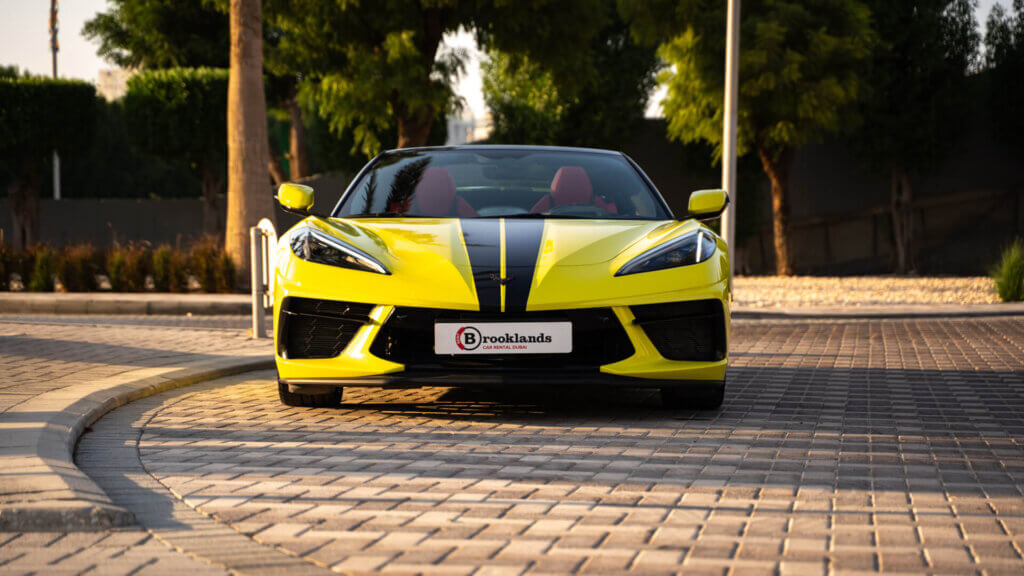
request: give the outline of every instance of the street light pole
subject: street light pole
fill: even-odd
[[[740,28],[740,0],[728,0],[725,85],[722,160],[722,187],[730,195],[731,207],[726,209],[721,219],[721,231],[730,251],[730,287],[734,268],[735,254],[734,244],[736,223],[735,218],[737,199],[736,180],[737,146],[738,87]]]
[[[53,79],[57,79],[57,54],[59,50],[58,37],[58,0],[51,0],[50,17],[51,50],[52,58],[52,73]],[[60,178],[60,159],[57,150],[53,150],[53,189],[54,199],[58,201],[61,197]]]

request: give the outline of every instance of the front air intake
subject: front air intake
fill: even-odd
[[[341,354],[360,328],[369,321],[369,315],[375,305],[293,297],[284,298],[279,322],[280,326],[279,351],[282,357],[289,359],[315,359],[332,358]]]
[[[662,356],[669,360],[682,361],[719,361],[726,357],[726,340],[724,316],[722,304],[717,300],[701,300],[695,301],[636,306],[630,307],[635,317],[634,322],[640,326]]]

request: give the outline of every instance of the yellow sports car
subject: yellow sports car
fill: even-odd
[[[617,152],[573,148],[473,145],[388,151],[375,158],[356,176],[328,217],[312,214],[313,189],[285,183],[276,196],[284,209],[309,216],[285,233],[278,244],[274,282],[274,334],[280,398],[286,405],[338,406],[344,386],[464,386],[521,384],[646,387],[660,389],[663,403],[671,407],[717,408],[722,402],[728,353],[730,285],[727,245],[699,220],[717,219],[729,202],[721,189],[693,192],[685,219],[676,219],[651,181],[629,157]]]

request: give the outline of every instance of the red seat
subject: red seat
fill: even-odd
[[[477,213],[468,202],[457,194],[455,184],[449,171],[440,167],[429,167],[423,173],[413,192],[411,213],[422,216],[435,217],[451,217],[456,216],[464,218],[475,217]]]
[[[594,194],[591,182],[585,170],[578,166],[562,166],[556,173],[551,184],[551,192],[540,199],[531,209],[531,213],[544,213],[555,207],[569,205],[595,205],[607,212],[615,214],[617,210],[616,204],[605,201]]]

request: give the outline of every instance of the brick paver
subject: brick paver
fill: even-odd
[[[726,403],[720,412],[663,411],[652,393],[629,391],[544,390],[458,391],[436,388],[409,391],[349,390],[341,410],[282,407],[269,377],[207,385],[163,394],[138,443],[144,467],[159,481],[193,507],[258,540],[335,569],[356,573],[514,574],[582,572],[789,574],[882,572],[1020,574],[1024,568],[1024,319],[807,322],[736,322]]]
[[[249,354],[267,354],[269,342],[252,342],[238,326],[240,317],[201,318],[173,317],[32,317],[0,314],[0,428],[9,433],[24,425],[24,420],[10,418],[25,403],[47,393],[130,373],[141,368],[169,367],[203,360]],[[115,574],[224,574],[224,570],[192,558],[163,544],[140,528],[89,533],[22,533],[0,532],[0,574],[75,574],[88,573]],[[16,458],[23,453],[23,447],[0,448],[0,458]],[[19,494],[0,494],[0,515],[7,503]]]
[[[271,350],[265,341],[255,346],[247,336],[237,317],[154,317],[148,318],[102,317],[88,318],[32,317],[0,315],[0,375],[0,413],[42,393],[147,367],[171,366],[197,360]]]

